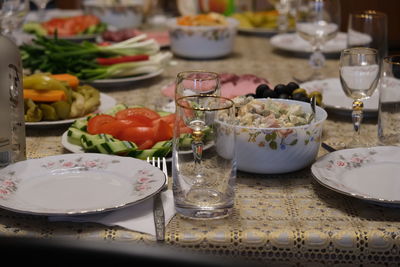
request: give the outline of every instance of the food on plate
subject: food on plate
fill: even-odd
[[[228,98],[232,98],[250,93],[254,93],[258,85],[262,84],[266,84],[271,87],[271,84],[265,79],[252,74],[244,74],[240,75],[229,73],[222,73],[219,74],[221,85],[221,95]],[[162,93],[166,96],[171,97],[169,98],[174,98],[175,90],[175,83],[172,83],[162,88]]]
[[[82,147],[85,152],[95,152],[127,156],[144,159],[148,157],[165,157],[171,153],[172,147],[173,128],[175,124],[175,113],[157,112],[151,109],[137,106],[131,107],[121,104],[114,107],[105,113],[93,115],[75,121],[68,130],[68,142]],[[191,129],[187,127],[182,122],[178,124],[183,133],[180,137],[180,142],[182,142],[190,147],[191,141]]]
[[[56,34],[60,37],[65,37],[81,35],[90,34],[96,34],[104,32],[107,28],[107,25],[99,20],[99,18],[93,15],[78,15],[80,16],[66,17],[61,17],[53,18],[48,21],[42,23],[32,22],[25,23],[23,27],[24,32],[33,33],[37,35],[52,35]]]
[[[268,99],[265,101],[261,101],[250,96],[241,96],[233,99],[235,106],[237,109],[237,115],[233,121],[228,119],[227,113],[220,112],[219,119],[238,126],[264,128],[281,128],[299,126],[308,124],[311,114],[304,112],[301,105],[293,104],[289,105],[288,103],[273,101],[272,99]]]
[[[147,36],[143,34],[119,43],[103,46],[88,42],[76,43],[67,40],[51,39],[41,36],[33,40],[33,44],[25,44],[20,47],[23,64],[24,68],[29,70],[33,73],[38,71],[56,74],[69,73],[75,75],[81,80],[88,81],[102,79],[126,77],[160,71],[172,56],[170,52],[159,53],[159,45],[152,39],[146,40]],[[107,64],[100,64],[106,60]]]
[[[177,24],[181,26],[219,26],[228,25],[228,23],[226,19],[223,15],[216,13],[210,12],[212,13],[194,15],[190,15],[184,16],[177,18]]]
[[[313,91],[309,93],[303,88],[300,88],[298,84],[294,82],[290,82],[287,84],[280,84],[276,85],[273,89],[267,84],[260,84],[256,89],[255,93],[250,93],[246,95],[255,98],[272,98],[291,99],[300,101],[309,102],[314,95],[316,99],[316,103],[320,106],[322,105],[322,96],[321,92],[317,91]]]
[[[98,90],[88,85],[79,86],[79,81],[75,76],[68,74],[63,74],[53,75],[42,73],[36,74],[24,77],[23,82],[24,89],[23,92],[24,96],[25,122],[53,121],[81,117],[94,111],[100,106],[100,94]]]
[[[119,29],[121,30],[116,30],[114,31],[108,30],[103,33],[102,36],[103,41],[108,42],[120,42],[131,38],[139,35],[144,34],[143,32],[137,29]],[[169,45],[170,41],[169,39],[169,35],[167,31],[154,31],[149,32],[144,32],[147,36],[148,39],[153,39],[161,46],[165,46]]]
[[[269,11],[248,12],[240,13],[235,13],[231,16],[239,21],[239,28],[248,29],[277,29],[277,22],[279,14],[277,10],[271,10]],[[289,28],[293,28],[295,22],[293,18],[289,18]]]

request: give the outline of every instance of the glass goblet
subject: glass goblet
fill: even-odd
[[[340,64],[339,68],[340,72],[340,79],[343,91],[349,97],[353,99],[352,110],[352,117],[354,132],[352,140],[346,147],[361,147],[369,145],[360,138],[360,129],[363,116],[363,100],[369,98],[374,92],[379,81],[380,71],[380,60],[379,53],[376,49],[361,47],[356,47],[343,50],[340,57]]]
[[[220,89],[221,85],[220,84],[220,79],[218,73],[199,70],[194,70],[192,71],[186,71],[178,73],[175,84],[176,85],[175,90],[175,99],[185,96],[195,95],[200,94],[206,94],[219,95],[221,94]]]

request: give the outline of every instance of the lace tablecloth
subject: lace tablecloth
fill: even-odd
[[[400,213],[398,209],[378,206],[331,191],[314,182],[309,168],[297,172],[281,175],[258,175],[238,172],[234,212],[229,218],[207,221],[194,221],[175,216],[167,227],[165,243],[171,247],[250,260],[291,264],[319,263],[328,265],[377,264],[397,265],[400,260]],[[268,78],[272,84],[289,82],[295,71],[302,71],[307,64],[307,58],[293,57],[289,54],[273,50],[267,38],[240,36],[236,40],[235,51],[229,58],[207,61],[196,61],[180,59],[174,59],[174,64],[168,67],[161,77],[136,83],[127,88],[102,89],[104,92],[127,104],[145,104],[155,108],[165,101],[160,94],[161,87],[173,80],[179,71],[193,69],[203,69],[220,72],[251,73]],[[6,236],[21,236],[47,238],[59,237],[68,239],[140,242],[151,246],[156,243],[154,237],[120,228],[88,223],[49,222],[46,217],[25,215],[0,209],[0,234]],[[64,126],[57,128],[28,128],[27,133],[27,157],[32,158],[68,153],[61,145],[61,134],[68,128]],[[344,117],[330,115],[324,126],[323,140],[330,145],[340,148],[352,137],[352,125]],[[362,127],[363,134],[369,137],[372,142],[376,141],[376,126],[373,120]],[[337,59],[327,60],[326,76],[337,76]],[[319,156],[327,153],[321,149]]]

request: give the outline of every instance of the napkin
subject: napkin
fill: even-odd
[[[48,221],[60,221],[83,222],[91,222],[103,224],[109,226],[120,226],[126,229],[132,230],[153,235],[155,235],[155,228],[153,212],[153,197],[137,204],[116,210],[97,214],[82,215],[74,216],[52,216],[48,217]],[[168,190],[161,193],[161,197],[163,204],[165,216],[165,224],[166,226],[176,213],[174,205],[172,190]]]

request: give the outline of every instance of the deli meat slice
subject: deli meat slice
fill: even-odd
[[[220,73],[221,85],[221,95],[228,98],[233,98],[237,96],[245,95],[249,93],[254,93],[258,85],[262,84],[266,84],[271,87],[271,84],[265,79],[252,74],[248,74],[238,75],[230,73]],[[168,97],[174,98],[175,87],[175,83],[170,83],[161,89],[163,94]]]

